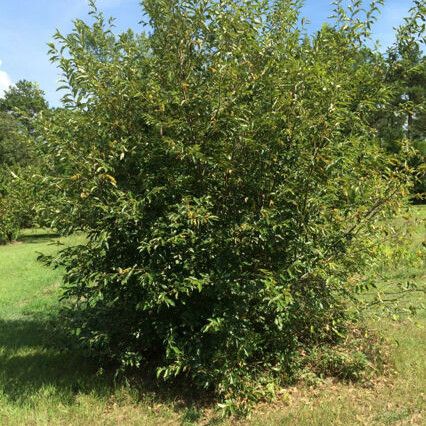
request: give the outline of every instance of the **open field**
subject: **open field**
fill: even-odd
[[[195,404],[185,403],[176,395],[155,392],[151,389],[114,385],[113,381],[97,374],[98,367],[70,346],[48,317],[57,310],[60,292],[61,270],[52,271],[36,260],[38,252],[50,253],[57,249],[54,236],[38,231],[26,231],[18,243],[0,247],[0,425],[104,425],[207,424],[228,424],[215,416],[211,409],[202,409]],[[299,387],[283,391],[282,397],[276,403],[257,407],[250,419],[243,420],[242,424],[273,425],[384,424],[424,424],[426,420],[425,408],[426,374],[426,312],[422,309],[414,320],[398,322],[382,320],[372,323],[372,327],[382,333],[390,342],[395,371],[366,386],[337,383],[326,383],[313,389]],[[416,220],[416,232],[411,236],[413,253],[419,253],[425,238],[426,207],[413,208],[410,219],[401,219],[400,226]],[[417,268],[395,267],[384,275],[384,282],[411,280],[421,284],[426,280],[424,265]],[[60,240],[66,244],[72,244],[76,237]],[[417,305],[425,301],[425,297],[418,294]]]

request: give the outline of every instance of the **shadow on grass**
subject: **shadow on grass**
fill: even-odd
[[[48,233],[44,233],[36,234],[38,233],[20,235],[17,241],[20,242],[28,244],[33,244],[46,242],[50,241],[55,242],[55,239],[59,238],[61,234],[54,233],[50,233],[46,232]]]
[[[63,404],[68,405],[75,403],[77,394],[89,394],[103,399],[113,395],[114,391],[123,384],[115,381],[112,373],[106,373],[101,376],[97,374],[98,368],[97,363],[85,355],[81,350],[75,349],[75,345],[58,327],[52,320],[36,319],[27,320],[0,320],[0,393],[16,405],[31,403],[35,396],[47,391],[55,395],[55,399]],[[176,384],[172,386],[159,385],[153,378],[132,377],[129,381],[131,393],[135,400],[140,402],[147,401],[170,404],[190,417],[196,417],[203,409],[211,406],[211,400],[205,398],[194,392],[191,386],[183,384]]]
[[[62,403],[71,403],[78,392],[93,392],[99,396],[104,395],[108,392],[111,382],[106,378],[101,378],[96,375],[97,368],[94,362],[90,360],[81,353],[64,344],[65,336],[55,327],[47,321],[37,320],[0,320],[0,384],[2,392],[10,401],[24,404],[43,388],[53,389],[60,397]],[[63,343],[66,349],[60,348]]]

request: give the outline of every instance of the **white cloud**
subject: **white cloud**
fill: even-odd
[[[12,81],[8,74],[4,71],[0,69],[0,97],[2,97],[5,90],[6,90],[12,85]],[[0,62],[0,68],[2,64],[2,63],[1,59]]]

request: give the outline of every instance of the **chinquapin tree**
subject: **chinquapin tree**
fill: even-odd
[[[69,327],[95,355],[114,363],[119,370],[154,371],[160,379],[187,378],[197,387],[213,391],[229,409],[260,398],[297,376],[305,357],[317,346],[338,344],[347,334],[356,309],[354,294],[363,287],[362,272],[375,258],[384,220],[403,204],[410,184],[408,168],[381,148],[371,117],[391,99],[383,80],[383,69],[374,61],[360,61],[377,9],[375,2],[365,14],[356,0],[348,12],[337,1],[334,24],[326,25],[315,35],[309,35],[300,23],[300,1],[220,0],[144,0],[147,32],[114,34],[112,26],[92,3],[90,24],[77,20],[70,35],[56,34],[51,47],[52,60],[63,70],[64,103],[70,113],[53,114],[40,125],[43,141],[54,161],[46,183],[61,201],[52,213],[52,225],[65,233],[83,231],[87,236],[85,243],[62,250],[54,262],[65,267],[64,301]]]

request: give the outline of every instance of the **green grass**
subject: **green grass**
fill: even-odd
[[[53,253],[57,248],[55,237],[41,230],[23,232],[19,242],[8,246],[0,246],[0,425],[128,425],[227,424],[231,421],[220,421],[210,407],[201,408],[194,402],[186,401],[178,391],[160,391],[148,386],[129,386],[115,384],[110,377],[98,375],[98,366],[80,352],[60,333],[56,323],[50,317],[57,312],[60,293],[61,271],[48,269],[36,260],[38,252]],[[307,425],[372,424],[377,425],[424,424],[426,420],[424,416],[426,381],[426,315],[424,310],[412,321],[396,322],[384,319],[373,321],[371,327],[383,333],[390,343],[395,372],[379,378],[368,385],[345,384],[329,381],[315,388],[298,386],[284,391],[276,403],[259,405],[250,418],[243,420],[240,424],[267,425]],[[425,282],[424,263],[420,262],[421,249],[425,236],[426,207],[418,207],[412,211],[409,218],[398,221],[397,226],[405,228],[415,225],[415,233],[406,236],[411,242],[413,257],[419,257],[417,264],[408,268],[405,264],[390,264],[383,274],[383,287],[396,282],[411,280],[420,284]],[[417,305],[424,301],[424,295],[418,294],[410,296]],[[74,244],[78,237],[59,240],[64,244]]]
[[[86,425],[101,424],[155,424],[157,408],[149,401],[150,395],[140,395],[122,386],[114,386],[111,379],[97,375],[97,366],[71,347],[49,316],[57,310],[57,302],[60,292],[61,272],[44,267],[37,259],[38,252],[53,253],[58,247],[51,235],[38,231],[24,233],[19,242],[6,246],[0,246],[0,425],[65,424]],[[171,404],[160,411],[166,423],[176,417]],[[75,238],[61,239],[61,243],[70,244],[76,242]]]

